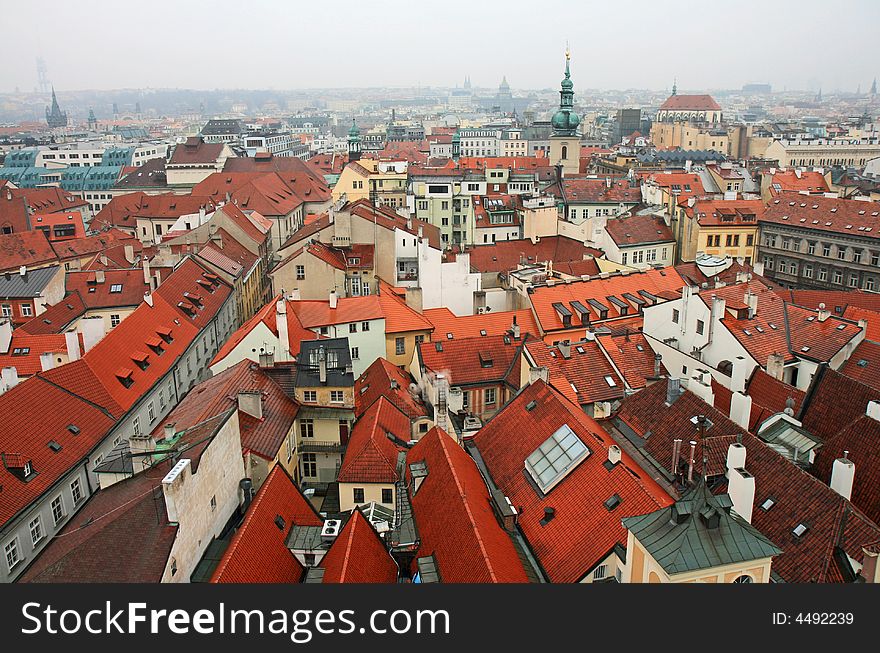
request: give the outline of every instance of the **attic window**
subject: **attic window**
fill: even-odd
[[[279,530],[284,531],[286,525],[285,521],[283,517],[279,515],[276,515],[274,521],[275,525],[277,526]]]
[[[136,351],[131,354],[131,358],[138,366],[142,370],[146,370],[150,364],[148,358],[148,354],[141,352]]]
[[[453,333],[449,332],[446,335],[447,339],[452,340],[453,338]]]
[[[613,511],[621,502],[621,498],[620,495],[615,493],[615,494],[608,498],[604,503],[605,508],[609,511]]]
[[[770,510],[775,504],[775,500],[769,496],[760,506],[761,509],[766,512]]]
[[[480,352],[479,354],[480,364],[482,368],[488,368],[493,367],[494,362],[492,357],[490,353]]]
[[[112,284],[110,288],[110,293],[121,293],[122,291],[123,285],[121,284]]]
[[[173,342],[174,339],[172,335],[172,330],[168,328],[163,327],[156,330],[157,333],[161,338],[164,342],[169,343]]]
[[[438,352],[442,352],[443,350],[443,346],[441,342],[437,342],[436,344],[435,342],[435,350]]]
[[[868,364],[868,360],[864,359],[859,359],[857,362],[857,366],[862,367],[866,367]]]
[[[545,495],[568,474],[575,467],[591,453],[586,446],[566,423],[558,429],[531,454],[527,458],[525,462],[526,469],[541,491]]]
[[[120,368],[115,374],[120,383],[126,388],[130,388],[133,384],[133,371],[129,369],[125,368]]]
[[[609,387],[616,387],[617,385],[616,381],[614,380],[612,376],[608,375],[604,376],[605,383],[607,383]]]
[[[13,349],[12,356],[24,356],[30,354],[30,347],[19,347]]]
[[[793,530],[792,532],[797,538],[801,538],[808,530],[808,526],[800,522]]]
[[[487,332],[485,329],[481,329],[480,331],[480,335],[484,337],[487,336]]]
[[[585,352],[584,348],[582,346],[578,346],[577,345],[576,350],[579,354],[584,354]]]

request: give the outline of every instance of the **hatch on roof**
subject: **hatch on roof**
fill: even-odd
[[[541,491],[546,494],[557,484],[563,480],[567,474],[591,453],[587,447],[566,423],[558,429],[533,452],[525,461],[525,467]]]

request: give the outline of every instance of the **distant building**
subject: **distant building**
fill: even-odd
[[[46,120],[49,127],[54,129],[55,128],[66,127],[68,124],[68,116],[66,112],[62,112],[58,103],[55,91],[53,86],[52,93],[52,101],[51,110],[46,107]]]

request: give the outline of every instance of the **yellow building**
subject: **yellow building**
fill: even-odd
[[[626,564],[620,581],[626,583],[770,583],[772,558],[783,552],[741,516],[731,509],[734,504],[728,495],[714,496],[701,479],[673,505],[645,515],[629,517],[622,520],[628,531]],[[739,470],[731,470],[732,475]]]
[[[397,295],[389,284],[381,282],[380,293],[380,303],[385,319],[386,347],[385,360],[402,369],[408,369],[413,359],[414,353],[420,343],[431,340],[431,334],[434,328],[433,324],[422,315],[421,288],[407,288],[406,300]]]
[[[390,161],[371,159],[361,159],[346,165],[332,191],[332,199],[334,203],[344,196],[351,202],[361,199],[369,200],[376,206],[387,206],[395,209],[407,206],[406,197],[408,177],[408,163],[404,161]]]
[[[755,260],[758,241],[758,217],[764,210],[761,200],[698,200],[691,198],[676,208],[672,229],[678,245],[679,257],[681,261],[693,261],[700,253],[722,257],[743,258],[748,265]]]

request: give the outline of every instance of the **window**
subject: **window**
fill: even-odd
[[[36,516],[29,524],[29,529],[33,546],[34,545],[37,545],[44,535],[40,516]]]
[[[469,407],[469,400],[470,392],[468,391],[463,391],[462,394],[463,409],[468,409]]]
[[[20,304],[20,312],[23,317],[31,317],[33,314],[33,307],[29,304]]]
[[[367,321],[365,321],[361,323],[361,329],[364,333],[365,332],[370,330],[370,323]]]
[[[856,288],[858,287],[859,283],[859,281],[858,274],[852,273],[849,277],[849,287]]]
[[[132,430],[134,435],[138,435],[141,433],[140,422],[139,416],[136,416],[133,421],[132,424]]]
[[[874,277],[867,277],[865,281],[865,289],[870,291],[874,291],[876,286],[876,282]]]
[[[303,398],[304,402],[309,402],[313,403],[317,401],[317,392],[313,390],[305,390],[303,393]]]
[[[384,488],[382,490],[382,497],[381,502],[385,504],[393,504],[393,493],[392,489]]]
[[[496,402],[496,388],[486,388],[484,394],[485,400],[485,404],[490,405],[494,405]]]
[[[750,247],[753,246],[754,242],[754,235],[749,233],[746,237],[746,246]]]
[[[568,472],[589,455],[590,451],[566,423],[556,431],[531,454],[526,458],[525,465],[526,469],[544,494],[548,492],[566,476]]]
[[[0,312],[2,312],[2,317],[12,317],[12,306],[9,304],[3,304],[0,307]]]
[[[403,355],[405,352],[405,337],[395,337],[395,355]]]
[[[115,328],[121,322],[121,318],[119,314],[111,314],[110,317],[111,328]]]
[[[14,538],[5,545],[4,549],[8,570],[10,571],[21,561],[18,545],[17,538]]]
[[[672,322],[675,323],[679,323],[679,318],[680,314],[678,309],[673,309],[672,314]]]
[[[812,265],[806,264],[803,269],[803,276],[806,278],[812,278],[813,276],[813,269]]]
[[[842,284],[843,282],[843,272],[839,270],[835,270],[834,273],[833,278],[833,282],[836,284]]]
[[[83,496],[81,488],[80,479],[76,478],[70,485],[71,492],[74,504],[78,504],[80,500],[82,500]]]
[[[846,256],[846,248],[842,247],[838,247],[837,252],[837,258],[840,260],[845,260]]]
[[[880,265],[880,253],[875,252],[871,252],[871,265],[876,267]]]
[[[357,333],[357,323],[350,323],[349,326],[349,333]]]
[[[154,404],[151,400],[148,405],[148,417],[151,424],[155,421],[155,411]]]
[[[601,580],[606,578],[607,572],[607,565],[604,564],[597,567],[594,571],[592,576],[594,580]]]
[[[300,420],[300,433],[301,437],[306,439],[314,437],[314,420],[309,418],[305,418]]]
[[[741,575],[734,579],[732,583],[739,584],[747,584],[753,582],[752,577],[748,575]]]
[[[628,253],[624,251],[621,255],[621,262],[623,265],[627,265],[628,259]]]
[[[816,244],[815,242],[808,242],[808,254],[813,255],[815,254]]]
[[[697,320],[696,326],[696,330],[698,334],[702,335],[704,332],[704,328],[705,324],[703,320]]]
[[[122,284],[111,284],[110,291],[110,293],[121,293],[122,291]]]
[[[364,503],[365,499],[364,494],[364,488],[353,488],[353,501],[357,504]]]
[[[343,391],[339,390],[332,390],[330,393],[330,399],[331,403],[343,403],[344,397]]]
[[[51,503],[51,510],[53,518],[53,522],[56,527],[64,516],[64,511],[62,494],[61,496],[60,494],[54,498]]]
[[[825,257],[830,257],[831,253],[831,248],[830,244],[823,244],[823,254],[821,254]]]
[[[823,282],[827,280],[828,274],[828,272],[826,268],[819,268],[818,273],[818,277],[817,275],[818,280]]]
[[[216,495],[212,495],[210,502],[211,512],[215,511],[217,506]]]
[[[164,408],[165,404],[165,401],[164,388],[160,388],[158,394],[160,406]]]
[[[305,453],[301,455],[302,473],[303,477],[313,478],[317,477],[317,463],[316,454],[312,453]]]
[[[352,347],[351,350],[351,357],[354,361],[359,359],[359,348],[357,347]]]
[[[303,265],[297,265],[296,268],[296,279],[299,280],[305,280],[305,266]]]

